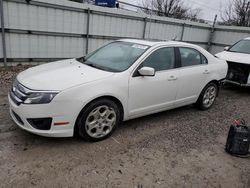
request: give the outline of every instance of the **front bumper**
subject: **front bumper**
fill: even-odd
[[[250,65],[246,64],[239,63],[227,61],[228,65],[228,71],[225,83],[233,84],[236,85],[245,87],[249,87],[250,85]]]
[[[250,82],[245,84],[243,84],[239,82],[228,80],[222,81],[225,83],[236,85],[244,87],[250,87]]]
[[[250,73],[249,73],[246,83],[243,83],[239,81],[233,80],[228,79],[228,78],[223,81],[223,83],[227,84],[225,83],[236,85],[243,87],[250,87]]]
[[[9,104],[10,108],[10,114],[15,123],[22,129],[35,134],[48,137],[72,137],[74,132],[74,125],[75,119],[72,115],[68,115],[59,110],[63,108],[63,106],[50,104],[32,105],[27,105],[23,104],[19,105],[19,106],[14,103],[10,97],[10,95],[8,95]],[[27,119],[32,118],[46,118],[44,117],[48,117],[52,118],[52,121],[51,126],[49,130],[39,130],[31,126],[31,125],[27,120]],[[53,124],[57,122],[70,122],[66,125],[64,125],[56,126]],[[57,109],[58,107],[59,106],[59,109]]]

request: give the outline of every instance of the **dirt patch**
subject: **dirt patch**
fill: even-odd
[[[233,157],[224,152],[224,146],[229,126],[235,118],[243,118],[250,123],[250,90],[228,87],[223,89],[214,107],[208,111],[200,111],[191,106],[185,107],[156,114],[126,122],[118,128],[112,137],[102,142],[96,143],[87,143],[75,138],[66,138],[55,139],[36,136],[20,130],[11,120],[8,113],[7,92],[14,75],[24,69],[21,67],[10,72],[0,69],[0,79],[5,78],[4,74],[9,75],[7,81],[1,82],[0,109],[0,181],[2,187],[48,187],[172,187],[250,187],[250,159],[245,159]]]
[[[30,67],[31,66],[26,65],[26,66],[19,65],[15,67],[0,67],[0,95],[6,95],[6,91],[7,93],[10,85],[10,84],[18,73]]]

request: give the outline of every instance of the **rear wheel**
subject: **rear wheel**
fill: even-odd
[[[94,142],[103,140],[111,135],[114,131],[118,124],[119,124],[121,115],[120,116],[120,111],[117,105],[113,101],[106,99],[101,99],[93,102],[85,108],[78,118],[76,130],[79,136],[85,140]]]
[[[210,83],[204,88],[199,97],[196,103],[196,105],[199,109],[204,110],[206,110],[212,107],[216,99],[218,92],[218,86],[214,83],[212,82]]]

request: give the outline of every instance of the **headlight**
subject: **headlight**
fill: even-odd
[[[39,92],[35,93],[30,93],[27,97],[27,98],[24,102],[24,104],[43,104],[50,103],[52,100],[57,94],[58,93],[46,93]]]

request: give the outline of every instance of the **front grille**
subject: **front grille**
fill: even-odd
[[[233,62],[228,61],[227,64],[228,62],[228,67],[227,80],[228,80],[240,83],[241,84],[247,84],[248,79],[250,70],[250,65],[246,64],[239,63]]]
[[[13,83],[12,87],[10,91],[10,96],[13,101],[16,105],[19,105],[24,102],[27,98],[29,93],[28,89],[23,86],[15,80]]]

